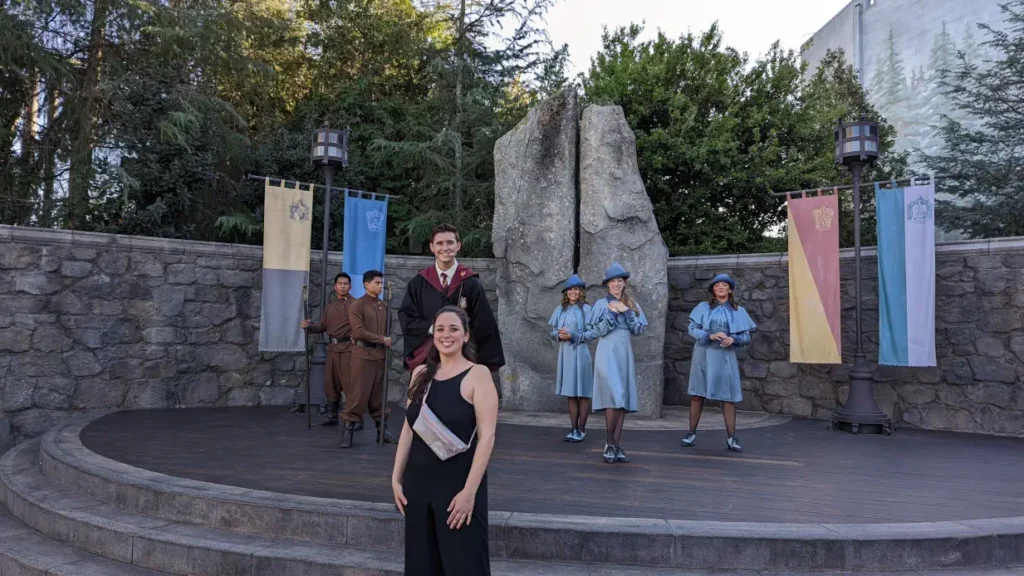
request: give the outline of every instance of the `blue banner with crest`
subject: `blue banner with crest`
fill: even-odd
[[[377,270],[384,272],[386,244],[388,197],[384,195],[380,200],[375,194],[368,197],[350,196],[346,193],[344,209],[344,230],[342,270],[350,275],[352,279],[351,295],[360,298],[365,292],[362,281],[362,274],[369,270]]]

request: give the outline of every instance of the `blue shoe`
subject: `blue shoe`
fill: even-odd
[[[727,446],[728,450],[736,452],[743,452],[742,448],[735,437],[729,437],[727,440]]]
[[[696,440],[696,434],[692,432],[688,432],[680,442],[681,447],[690,447],[694,445]]]
[[[621,447],[615,447],[615,461],[623,463],[629,463],[630,461]]]
[[[568,442],[574,442],[576,438],[577,431],[575,430],[571,430],[569,434],[566,435],[563,439],[563,441]]]
[[[614,463],[616,460],[616,452],[615,448],[611,446],[606,444],[604,452],[603,457],[606,463]]]
[[[576,437],[575,442],[582,442],[586,435],[586,432],[582,430],[576,430]]]

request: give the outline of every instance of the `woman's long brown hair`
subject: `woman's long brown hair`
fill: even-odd
[[[440,366],[440,354],[433,342],[433,336],[431,335],[431,340],[425,364],[426,368],[420,372],[410,387],[408,397],[412,404],[421,404],[426,393],[428,385],[435,377]],[[459,318],[463,331],[469,334],[469,319],[467,313],[461,308],[454,306],[445,306],[435,316],[433,321],[436,325],[437,318],[443,314],[450,312]],[[462,346],[462,356],[471,362],[476,362],[475,347],[471,338]]]

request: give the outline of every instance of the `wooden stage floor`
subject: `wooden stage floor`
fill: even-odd
[[[963,520],[1024,515],[1024,440],[900,429],[890,437],[827,432],[825,422],[796,420],[779,425],[739,431],[744,454],[726,452],[723,430],[700,432],[696,448],[680,449],[678,431],[625,431],[622,443],[633,463],[608,465],[602,461],[603,416],[593,415],[583,444],[563,443],[564,429],[499,424],[497,447],[489,469],[490,508],[495,511],[738,522],[871,523]],[[255,489],[311,496],[391,503],[390,476],[395,447],[378,448],[373,442],[372,423],[356,435],[356,448],[337,450],[338,428],[306,428],[306,417],[280,408],[206,408],[113,413],[87,426],[81,435],[85,447],[115,460],[168,475]]]

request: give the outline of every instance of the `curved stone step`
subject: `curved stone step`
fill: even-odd
[[[6,510],[0,508],[0,575],[43,576],[167,576],[167,573],[142,568],[89,554],[65,543],[58,542],[43,535],[29,527],[14,517]]]
[[[38,440],[20,445],[0,459],[0,495],[14,515],[3,513],[14,528],[8,531],[14,544],[0,550],[13,549],[19,556],[42,557],[29,546],[22,551],[14,545],[24,539],[40,550],[61,550],[40,565],[41,574],[125,575],[253,576],[290,575],[313,576],[398,576],[404,573],[402,551],[379,550],[267,537],[175,522],[122,510],[87,496],[74,493],[46,477],[38,467]],[[494,576],[563,576],[688,574],[680,571],[609,565],[570,564],[553,562],[498,561],[491,563]],[[55,566],[66,564],[77,568],[70,572],[46,572]],[[0,521],[0,535],[6,539],[5,525]]]
[[[770,524],[672,521],[491,512],[491,556],[497,559],[691,569],[881,571],[1024,565],[1024,517],[973,521],[876,525]],[[312,551],[327,543],[331,551],[347,546],[353,553],[402,552],[404,521],[391,505],[276,494],[171,477],[110,460],[86,449],[78,438],[85,420],[60,426],[44,436],[42,443],[42,470],[50,480],[119,509],[157,519],[236,533],[245,532],[255,538],[302,538]]]

